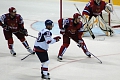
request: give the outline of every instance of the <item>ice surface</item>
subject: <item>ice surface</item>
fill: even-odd
[[[87,58],[83,51],[76,46],[76,43],[71,40],[71,43],[69,47],[65,53],[62,62],[58,62],[57,60],[57,56],[59,49],[62,44],[62,40],[59,42],[55,44],[50,45],[49,51],[48,49],[50,59],[49,70],[51,78],[51,80],[120,80],[120,34],[114,34],[116,35],[112,37],[102,36],[96,36],[96,39],[100,39],[105,38],[105,40],[103,41],[94,40],[93,41],[91,37],[85,37],[83,38],[85,41],[90,52],[91,52],[100,59],[103,63],[101,65],[97,59],[93,57],[91,58]],[[7,41],[5,41],[2,30],[2,28],[0,28],[0,37],[1,35],[0,42],[0,80],[41,80],[40,77],[40,70],[39,72],[40,67],[40,63],[36,55],[32,55],[27,58],[23,61],[21,61],[21,57],[22,58],[29,54],[18,39],[14,36],[13,35],[14,41],[14,48],[17,54],[16,57],[11,56],[7,47]],[[0,15],[1,15],[8,12],[8,8],[12,6],[16,7],[17,11],[24,19],[25,23],[25,27],[27,28],[30,35],[37,36],[38,31],[35,30],[31,28],[31,25],[37,21],[45,21],[46,19],[50,19],[54,21],[56,24],[59,17],[59,0],[0,0],[0,7],[1,7],[0,11]],[[64,1],[63,3],[64,9],[63,13],[63,17],[70,17],[74,14],[73,13],[77,12],[73,4],[76,3],[80,10],[81,11],[82,11],[86,3]],[[33,49],[35,38],[29,37],[29,36],[25,39],[27,39],[29,44]],[[117,12],[119,12],[118,14],[120,13],[119,9]],[[55,34],[52,36],[56,36],[56,34]],[[58,34],[57,35],[61,36],[62,35]]]

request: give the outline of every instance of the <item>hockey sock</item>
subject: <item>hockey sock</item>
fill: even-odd
[[[42,73],[45,75],[48,75],[48,67],[49,61],[44,62],[42,63],[41,72]]]
[[[82,41],[79,43],[84,53],[88,52],[88,50],[85,43],[84,44],[84,40],[80,40]]]
[[[13,49],[13,44],[14,42],[12,38],[8,39],[8,47],[9,49]]]
[[[63,54],[64,54],[66,50],[69,45],[70,44],[63,44],[60,49],[59,52],[58,56],[63,56]]]

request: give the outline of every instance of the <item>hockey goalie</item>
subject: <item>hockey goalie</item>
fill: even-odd
[[[104,20],[102,16],[102,11],[104,10],[108,13],[114,12],[113,11],[113,7],[111,3],[106,3],[105,1],[99,0],[90,0],[86,5],[82,13],[83,17],[84,22],[83,20],[84,24],[85,22],[84,29],[87,33],[88,29],[87,27],[89,27],[90,31],[93,27],[97,26],[104,32],[106,36],[113,36],[114,33],[112,29]]]

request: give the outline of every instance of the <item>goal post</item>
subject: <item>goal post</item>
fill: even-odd
[[[109,14],[107,12],[103,11],[103,17],[106,23],[107,22],[109,26],[111,26],[112,28],[119,28],[120,27],[120,20],[117,13],[116,6],[118,10],[118,6],[113,5],[113,13],[109,13]],[[64,16],[63,15],[64,10],[66,10],[66,7],[65,6],[63,7],[63,4],[64,3],[63,0],[58,1],[60,2],[60,12],[59,13],[60,13],[60,18],[63,18]],[[105,2],[108,2],[113,4],[114,1],[113,0],[104,0]],[[81,1],[81,0],[77,0],[77,1]],[[87,1],[88,2],[89,0]],[[83,8],[85,5],[84,5]],[[74,0],[75,1],[75,0]],[[78,4],[79,4],[79,3]],[[71,6],[72,7],[72,6]],[[65,9],[64,8],[65,8]],[[64,10],[63,10],[64,9]],[[74,11],[73,12],[74,12]],[[67,16],[68,16],[68,15]]]
[[[62,0],[60,0],[60,18],[62,18]]]
[[[111,26],[113,28],[119,28],[120,26],[120,20],[116,13],[115,8],[113,11],[113,13],[108,13],[110,14],[107,13],[103,14],[103,18],[104,18],[107,23],[108,21],[109,26]],[[113,0],[108,0],[108,2],[113,4]],[[114,8],[114,4],[113,7]]]

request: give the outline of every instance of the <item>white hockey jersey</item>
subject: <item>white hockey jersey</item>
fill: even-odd
[[[36,40],[34,45],[34,49],[39,50],[43,50],[47,51],[49,47],[49,44],[52,44],[56,42],[56,40],[52,38],[52,32],[51,34],[50,30],[46,29],[42,29],[38,34],[38,36],[37,40]]]

